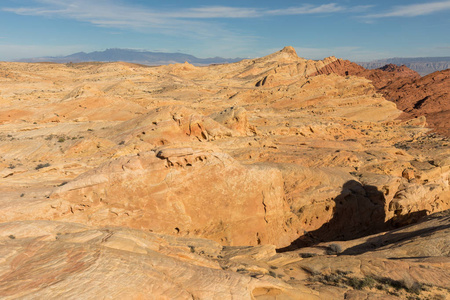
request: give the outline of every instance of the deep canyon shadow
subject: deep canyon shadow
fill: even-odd
[[[283,248],[277,249],[277,252],[284,252],[315,245],[322,242],[349,240],[387,230],[391,225],[385,222],[385,198],[383,193],[374,186],[364,185],[354,180],[350,180],[343,185],[341,193],[334,199],[335,203],[332,218],[326,223],[316,230],[308,232],[294,241],[288,246]]]

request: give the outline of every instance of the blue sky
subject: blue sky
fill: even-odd
[[[392,57],[450,56],[450,0],[427,1],[423,0],[380,0],[376,1],[356,0],[319,0],[239,1],[167,0],[163,1],[125,0],[0,0],[0,60],[10,60],[28,57],[65,55],[81,51],[89,52],[113,48],[126,48],[156,51],[189,53],[199,57],[259,57],[276,51],[288,45],[295,47],[300,57],[319,59],[332,55],[355,61],[366,61],[374,59]]]

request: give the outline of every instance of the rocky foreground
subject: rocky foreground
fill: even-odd
[[[290,46],[266,57],[231,64],[197,67],[187,64],[152,67],[121,63],[50,64],[0,63],[0,193],[0,297],[7,299],[23,298],[70,299],[107,297],[122,299],[376,299],[398,298],[443,299],[450,293],[449,251],[450,197],[448,181],[450,166],[450,150],[447,137],[431,134],[426,117],[407,118],[372,80],[349,73],[332,72],[341,61],[331,57],[319,62],[299,58]],[[421,80],[406,70],[408,80]],[[396,102],[406,101],[403,95]]]

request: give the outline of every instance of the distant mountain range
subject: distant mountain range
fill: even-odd
[[[175,63],[182,63],[187,62],[199,66],[204,65],[230,63],[242,60],[242,58],[224,58],[220,57],[208,58],[198,58],[192,55],[181,53],[171,53],[155,52],[126,49],[119,49],[116,48],[103,51],[89,52],[91,53],[80,52],[66,56],[54,57],[44,57],[20,59],[19,62],[50,62],[63,63],[92,62],[96,61],[103,62],[112,62],[119,61],[149,65],[163,65]]]
[[[359,62],[357,63],[367,69],[374,69],[379,68],[387,64],[394,64],[399,66],[404,65],[409,68],[417,72],[422,76],[438,71],[444,70],[450,68],[450,57],[421,57],[417,58],[392,58],[379,60],[375,60],[370,62]]]
[[[220,57],[206,58],[198,58],[192,55],[181,53],[169,53],[144,51],[129,49],[122,49],[114,48],[103,51],[97,51],[88,53],[82,52],[77,53],[66,56],[52,57],[43,57],[20,59],[19,62],[50,62],[63,63],[92,62],[96,61],[103,62],[111,62],[120,61],[148,65],[163,65],[175,63],[181,63],[188,62],[194,65],[200,66],[204,65],[230,63],[237,62],[244,58],[224,58]],[[387,64],[404,65],[411,69],[416,71],[423,76],[436,71],[444,70],[450,68],[450,57],[423,57],[419,58],[393,58],[378,60],[367,62],[358,62],[358,64],[368,69],[372,69],[379,68]]]

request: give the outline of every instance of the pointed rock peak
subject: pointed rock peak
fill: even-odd
[[[287,46],[283,48],[280,52],[282,53],[286,53],[296,57],[298,57],[298,56],[295,50],[292,46]]]
[[[326,65],[327,64],[334,62],[338,60],[341,60],[339,59],[334,56],[329,56],[331,57],[327,57],[323,59],[323,61]]]

